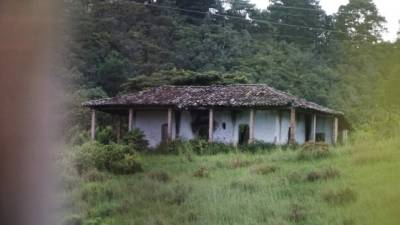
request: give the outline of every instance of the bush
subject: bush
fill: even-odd
[[[123,143],[127,145],[133,145],[137,151],[143,152],[149,150],[149,143],[144,134],[140,129],[133,129],[133,130],[125,134],[123,138],[122,139]]]
[[[302,146],[300,151],[298,155],[298,159],[301,160],[319,159],[328,157],[330,155],[329,146],[328,144],[322,143],[307,143]]]
[[[111,126],[108,126],[103,128],[99,127],[96,131],[96,141],[97,141],[102,144],[106,144],[104,145],[110,144],[114,142],[114,143],[116,142],[116,138],[114,134],[113,130]]]
[[[129,154],[125,154],[123,159],[121,159],[115,160],[110,162],[110,166],[109,171],[114,173],[117,174],[133,174],[139,172],[143,172],[143,170],[141,165],[138,161],[137,157],[135,155]]]
[[[189,154],[194,153],[198,155],[215,155],[221,153],[227,153],[232,152],[237,150],[234,146],[221,143],[209,143],[208,141],[201,139],[194,139],[196,140],[184,141],[178,140],[174,140],[167,142],[163,142],[158,145],[155,150],[157,153],[178,155],[181,154]]]
[[[104,170],[118,174],[131,174],[142,171],[142,169],[135,151],[132,146],[128,146],[116,144],[103,145],[99,143],[95,142],[89,142],[79,147],[75,156],[75,165],[79,174],[81,175],[86,172],[92,169]]]
[[[159,144],[155,149],[156,154],[157,153],[166,154],[170,154],[177,155],[184,149],[182,141],[178,140],[174,140],[170,141],[164,141]]]
[[[248,152],[255,153],[263,151],[270,151],[276,148],[276,145],[274,144],[268,143],[261,141],[254,141],[256,142],[252,142],[254,143],[239,146],[239,149],[244,152]]]

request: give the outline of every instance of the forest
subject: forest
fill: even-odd
[[[276,88],[324,105],[343,111],[351,123],[357,126],[370,120],[373,109],[378,110],[378,80],[386,79],[391,73],[389,65],[395,65],[399,50],[400,41],[393,43],[382,40],[382,34],[385,30],[385,18],[381,16],[372,0],[353,0],[342,6],[336,14],[328,16],[316,0],[273,0],[267,10],[260,10],[246,0],[184,0],[136,1],[71,0],[64,3],[65,12],[70,24],[67,29],[62,31],[66,46],[62,53],[65,62],[61,72],[63,81],[68,84],[65,90],[70,111],[67,124],[74,130],[88,127],[88,119],[82,117],[80,105],[84,100],[111,96],[136,90],[148,86],[166,84],[185,84],[198,85],[244,83],[264,83]]]

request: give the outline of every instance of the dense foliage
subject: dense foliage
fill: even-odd
[[[160,1],[130,0],[107,1],[101,0],[70,0],[65,2],[66,13],[70,18],[72,26],[64,33],[68,44],[66,59],[65,78],[70,84],[66,91],[70,100],[67,127],[76,126],[71,131],[84,130],[82,126],[88,128],[87,119],[79,104],[84,100],[114,95],[140,89],[144,87],[164,84],[189,85],[229,84],[234,83],[265,83],[274,87],[345,112],[351,122],[357,126],[371,120],[370,113],[365,110],[377,107],[376,102],[371,100],[371,95],[380,95],[374,91],[379,83],[375,81],[385,77],[390,72],[387,68],[389,56],[399,54],[399,43],[387,43],[382,41],[381,33],[384,29],[385,19],[379,13],[372,0],[351,0],[348,4],[341,7],[337,14],[327,15],[316,0],[273,0],[267,10],[259,10],[247,0],[164,0]],[[111,120],[109,116],[100,115],[100,120]]]

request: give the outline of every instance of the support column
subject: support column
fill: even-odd
[[[209,124],[208,139],[209,143],[212,143],[213,142],[213,138],[214,124],[214,111],[213,109],[209,109]]]
[[[133,108],[130,108],[129,110],[128,125],[128,130],[129,132],[132,131],[133,127],[133,115],[134,113]]]
[[[347,131],[346,129],[342,131],[342,144],[346,144],[348,139],[348,129]]]
[[[337,144],[338,136],[338,118],[336,117],[334,117],[333,124],[333,136],[332,140],[333,144]]]
[[[121,118],[119,115],[117,118],[117,119],[116,136],[117,134],[117,143],[120,143],[121,139]]]
[[[311,134],[310,141],[313,143],[317,142],[316,141],[316,129],[317,119],[317,115],[315,114],[312,115],[311,128]]]
[[[172,139],[172,108],[168,108],[167,123],[167,131],[168,141],[171,141]]]
[[[254,130],[255,114],[255,110],[253,109],[250,110],[249,128],[249,144],[255,143],[254,142]]]
[[[96,113],[95,109],[91,109],[91,139],[94,140],[95,140],[96,130]]]
[[[296,144],[296,111],[294,107],[291,108],[290,125],[290,138],[289,143],[292,144]]]

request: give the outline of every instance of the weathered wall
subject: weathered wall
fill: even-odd
[[[161,138],[162,132],[162,125],[167,123],[167,110],[159,111],[151,110],[153,111],[149,111],[145,110],[147,111],[136,111],[134,122],[135,129],[136,128],[138,128],[143,131],[145,135],[149,142],[150,147],[154,147],[158,145],[161,141],[162,137]],[[174,139],[175,135],[175,119],[173,115],[172,120],[172,136]]]
[[[215,120],[213,138],[215,142],[219,142],[228,144],[232,144],[233,143],[234,127],[234,122],[232,119],[232,113],[229,111],[215,111],[214,114],[214,122]],[[225,127],[224,129],[224,125],[225,123]]]
[[[280,112],[272,110],[255,110],[254,136],[256,140],[268,143],[283,144],[287,144],[290,124],[290,113],[287,111]],[[215,142],[230,144],[237,144],[239,136],[239,126],[242,124],[249,124],[249,110],[237,112],[234,117],[232,111],[214,111],[214,132],[213,137]],[[143,131],[149,141],[151,147],[154,147],[161,142],[161,128],[163,124],[167,123],[167,110],[161,111],[137,111],[134,122],[135,126]],[[183,140],[188,140],[196,138],[191,128],[192,118],[190,111],[181,111],[181,117],[179,132],[179,137]],[[325,133],[326,143],[332,143],[332,128],[333,118],[325,116],[317,116],[317,133],[321,132]],[[303,144],[306,138],[305,125],[305,114],[297,114],[296,140],[298,144]],[[172,124],[172,134],[173,138],[177,138],[176,133],[175,118],[173,115]]]
[[[317,120],[316,133],[325,133],[325,142],[329,144],[332,144],[333,126],[333,117],[325,116],[317,116]]]

